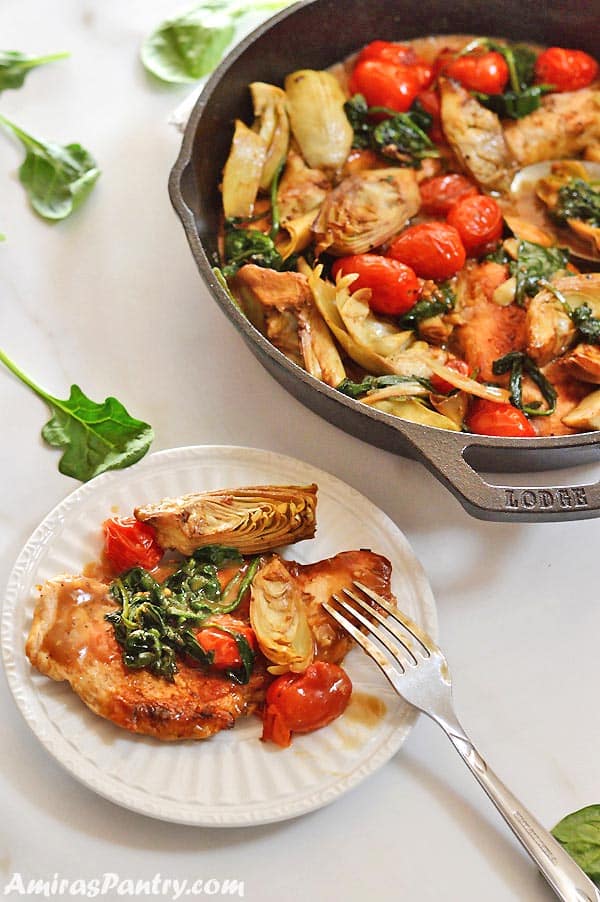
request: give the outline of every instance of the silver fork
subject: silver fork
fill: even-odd
[[[399,695],[434,720],[444,731],[464,761],[555,892],[564,902],[600,902],[600,892],[557,841],[527,810],[491,770],[459,723],[453,706],[450,674],[445,657],[432,640],[412,621],[371,589],[356,581],[352,584],[361,594],[349,589],[342,590],[348,601],[334,594],[332,600],[353,617],[352,621],[329,602],[322,603],[325,609],[376,662]],[[355,620],[379,641],[379,646],[355,625]],[[386,617],[367,602],[364,595],[386,612]],[[383,629],[366,618],[365,613],[379,622]]]

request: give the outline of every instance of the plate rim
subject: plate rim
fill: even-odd
[[[298,458],[267,449],[238,445],[209,444],[181,446],[159,450],[148,455],[132,468],[107,472],[77,487],[54,506],[33,531],[18,554],[7,581],[4,596],[0,637],[5,674],[13,698],[22,716],[42,746],[72,776],[89,789],[111,802],[138,813],[165,821],[193,826],[222,827],[255,826],[287,820],[318,809],[340,797],[382,766],[398,751],[418,718],[418,712],[407,710],[404,722],[396,727],[378,749],[338,778],[331,787],[317,789],[291,804],[284,799],[253,803],[254,811],[245,813],[226,805],[221,812],[198,810],[197,802],[179,804],[176,812],[160,798],[136,787],[128,789],[93,764],[77,749],[69,747],[69,743],[49,718],[34,687],[27,687],[19,672],[18,649],[13,646],[15,618],[25,600],[21,587],[22,579],[34,573],[39,559],[65,515],[89,496],[110,489],[111,485],[126,481],[129,475],[161,464],[163,460],[173,460],[173,464],[217,454],[232,458],[238,456],[249,459],[249,463],[270,458],[271,462],[313,470],[316,483],[320,474],[366,503],[393,528],[404,552],[410,556],[413,577],[423,615],[427,620],[427,627],[433,638],[437,640],[438,626],[436,602],[425,571],[400,527],[366,495],[332,473]]]

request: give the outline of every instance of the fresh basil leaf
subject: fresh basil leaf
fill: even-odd
[[[17,89],[22,86],[28,73],[32,70],[47,63],[67,58],[70,54],[66,51],[42,56],[35,56],[22,53],[18,51],[0,51],[0,92],[9,89]]]
[[[74,211],[88,195],[100,174],[100,170],[92,156],[81,145],[76,143],[63,146],[52,143],[45,143],[29,135],[1,114],[0,120],[22,143],[26,151],[26,157],[19,170],[19,177],[28,194],[32,207],[43,218],[54,221],[64,219]]]
[[[561,844],[567,852],[590,878],[600,885],[600,804],[586,807],[566,816],[551,831],[553,835]]]
[[[144,42],[141,49],[142,62],[147,71],[162,81],[173,84],[193,83],[206,75],[217,66],[235,35],[236,30],[235,23],[238,18],[251,11],[270,10],[274,11],[288,5],[290,0],[279,2],[254,2],[250,0],[204,0],[188,11],[174,18],[164,21]]]
[[[518,243],[517,260],[511,264],[511,273],[516,276],[515,302],[523,306],[526,296],[533,297],[541,288],[541,282],[550,280],[557,271],[565,269],[569,259],[569,254],[568,250],[556,247],[545,247],[521,239]]]
[[[50,395],[36,385],[0,350],[0,360],[23,382],[48,404],[54,415],[42,429],[42,436],[47,443],[55,447],[65,448],[59,463],[59,472],[85,482],[107,470],[124,468],[134,463],[146,454],[154,438],[152,426],[130,416],[124,406],[115,397],[109,397],[102,403],[92,402],[77,385],[72,385],[69,399],[61,400]]]
[[[600,190],[582,179],[576,178],[571,180],[560,188],[558,192],[557,204],[552,211],[552,215],[559,223],[564,224],[569,219],[576,219],[585,222],[594,227],[600,228]]]

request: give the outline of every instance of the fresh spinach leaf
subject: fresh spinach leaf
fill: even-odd
[[[274,11],[289,5],[290,0],[267,2],[248,0],[204,0],[188,11],[176,17],[165,21],[144,41],[141,51],[142,62],[147,71],[162,81],[173,84],[191,83],[197,81],[217,66],[235,35],[237,19],[250,11]]]
[[[557,392],[555,388],[530,357],[522,352],[513,351],[494,361],[492,367],[493,375],[503,375],[510,372],[510,379],[511,403],[529,416],[549,416],[556,411]],[[523,375],[527,375],[538,387],[547,405],[546,410],[537,405],[523,405],[522,390],[522,383]]]
[[[198,550],[161,584],[147,571],[140,567],[132,568],[111,583],[110,593],[120,608],[107,614],[105,619],[113,625],[116,639],[123,651],[123,661],[129,669],[147,668],[156,675],[172,681],[177,670],[177,657],[188,654],[206,668],[213,662],[214,653],[203,650],[192,630],[211,617],[232,611],[239,605],[257,570],[259,558],[253,560],[245,572],[240,570],[222,591],[217,569],[231,562],[242,564],[243,560],[237,549],[214,544]],[[244,636],[215,623],[216,628],[235,636],[243,667],[227,673],[232,680],[246,684],[252,672],[254,655]],[[237,576],[234,589],[230,587]]]
[[[0,360],[18,378],[47,403],[54,415],[42,429],[42,436],[49,445],[65,449],[59,463],[59,472],[85,482],[108,470],[124,468],[133,464],[146,454],[154,438],[154,434],[151,426],[130,416],[124,406],[115,397],[109,397],[102,403],[92,402],[77,385],[72,385],[69,398],[65,400],[55,398],[36,385],[0,349]]]
[[[591,805],[566,816],[551,831],[554,836],[586,874],[600,886],[600,805]]]
[[[419,323],[426,319],[442,314],[450,312],[453,308],[455,303],[455,296],[450,285],[446,281],[435,289],[429,296],[424,298],[419,301],[402,316],[399,318],[398,322],[401,328],[418,330]]]
[[[560,223],[566,223],[568,219],[575,219],[583,221],[594,227],[600,227],[600,190],[582,179],[577,178],[571,180],[565,185],[559,189],[557,203],[552,212],[552,216]]]
[[[100,174],[100,170],[92,156],[79,144],[75,143],[64,146],[52,143],[45,143],[29,135],[5,117],[0,114],[0,123],[4,124],[22,143],[26,151],[26,157],[19,170],[19,177],[28,194],[32,207],[43,218],[54,221],[64,219],[74,211],[88,195]]]
[[[588,304],[583,304],[571,311],[570,314],[572,320],[576,326],[584,342],[589,344],[600,345],[600,319],[593,316],[593,312]]]
[[[62,52],[41,56],[35,56],[22,53],[18,51],[0,51],[0,92],[7,89],[17,89],[22,86],[28,73],[33,69],[48,63],[69,57],[69,52]]]
[[[518,243],[517,258],[511,265],[511,273],[516,276],[515,302],[522,306],[527,296],[532,297],[541,289],[543,281],[549,281],[556,272],[565,269],[569,259],[569,252],[565,249],[554,247],[545,247],[521,239]]]
[[[359,384],[346,378],[337,386],[337,390],[351,398],[358,399],[369,392],[393,385],[400,385],[404,383],[420,383],[426,390],[431,391],[433,390],[429,380],[420,377],[391,375],[384,376],[365,376]]]

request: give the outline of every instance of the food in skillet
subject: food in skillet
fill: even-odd
[[[127,730],[164,740],[203,739],[233,726],[239,717],[256,712],[263,717],[263,738],[287,747],[294,732],[309,732],[327,724],[343,713],[350,699],[352,685],[341,664],[352,642],[320,605],[357,579],[392,601],[390,564],[384,557],[367,550],[347,551],[313,564],[302,564],[282,558],[275,550],[286,541],[295,541],[315,535],[317,486],[303,486],[260,486],[185,496],[137,509],[136,517],[106,521],[104,558],[91,575],[59,576],[42,586],[25,650],[34,668],[54,680],[66,680],[91,710]],[[214,543],[224,536],[241,547]],[[161,517],[167,518],[167,530],[161,530]]]
[[[570,254],[568,247],[600,261],[600,188],[587,166],[600,161],[600,86],[597,62],[583,51],[529,46],[466,36],[443,36],[402,43],[374,41],[351,58],[327,71],[301,70],[288,74],[282,87],[258,82],[249,85],[255,116],[251,126],[238,121],[222,180],[221,272],[234,299],[254,325],[293,362],[341,392],[376,409],[429,426],[503,436],[561,435],[600,428],[600,273]],[[512,192],[513,177],[525,166],[545,161],[555,163],[528,191]]]

